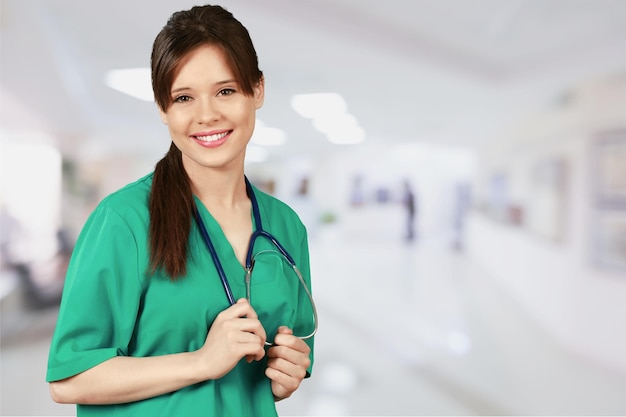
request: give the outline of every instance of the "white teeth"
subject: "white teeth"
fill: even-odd
[[[209,142],[215,141],[220,139],[224,137],[229,133],[227,132],[223,132],[217,134],[206,136],[195,136],[197,139],[202,141]]]

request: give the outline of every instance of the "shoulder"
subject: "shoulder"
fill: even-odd
[[[106,196],[100,203],[98,208],[104,208],[112,210],[122,214],[130,212],[142,212],[148,209],[149,198],[151,190],[153,173],[147,175],[131,183],[130,183]]]
[[[152,178],[152,173],[151,173],[113,192],[102,199],[90,216],[88,223],[103,221],[104,220],[110,221],[115,218],[124,223],[133,229],[137,227],[144,230],[147,226],[149,221],[149,198],[151,190]]]
[[[287,204],[281,200],[255,187],[254,188],[254,192],[260,207],[266,210],[269,210],[272,214],[277,215],[284,216],[292,220],[299,220],[298,216],[294,209]]]
[[[298,230],[304,229],[304,226],[299,216],[292,207],[275,197],[254,187],[254,192],[258,202],[260,210],[273,226],[279,224],[290,228],[294,228]]]

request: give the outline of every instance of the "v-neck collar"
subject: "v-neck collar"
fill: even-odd
[[[230,242],[227,238],[221,226],[210,211],[206,207],[199,197],[194,194],[194,201],[200,217],[206,228],[209,238],[214,246],[220,262],[228,276],[228,270],[239,273],[246,268],[239,262],[234,249]],[[252,234],[257,230],[257,225],[251,208],[249,215],[252,223]],[[204,238],[200,236],[204,246]]]

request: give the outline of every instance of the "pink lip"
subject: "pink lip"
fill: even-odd
[[[212,131],[206,132],[201,132],[195,133],[189,136],[198,144],[206,148],[215,148],[220,146],[226,142],[229,138],[233,130],[216,130]],[[208,141],[204,141],[197,138],[200,137],[217,135],[227,133],[224,136],[216,140]]]

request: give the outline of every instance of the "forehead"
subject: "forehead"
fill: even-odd
[[[204,45],[194,49],[186,54],[180,61],[174,74],[173,81],[173,87],[180,83],[199,82],[208,80],[221,81],[228,79],[234,79],[234,73],[227,55],[221,46],[211,45]]]

